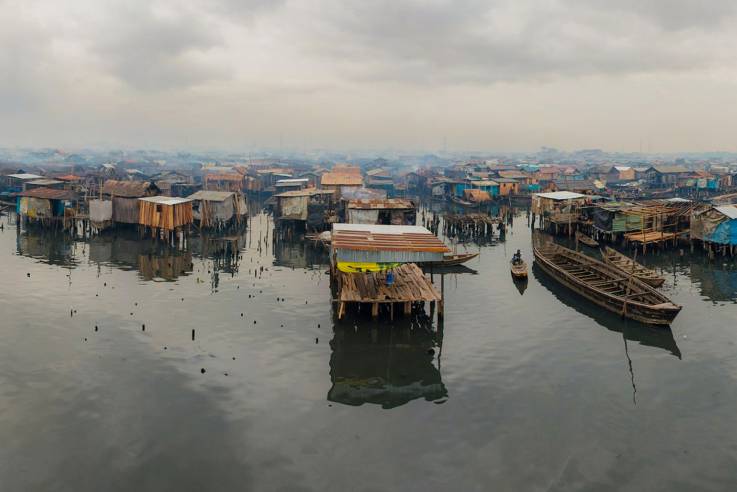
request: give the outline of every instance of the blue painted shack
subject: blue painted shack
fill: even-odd
[[[489,193],[490,197],[493,199],[499,196],[500,192],[500,186],[498,182],[493,180],[474,180],[469,183],[473,189],[477,189]]]
[[[734,246],[737,246],[737,206],[733,205],[725,205],[712,207],[693,214],[691,220],[691,234],[693,238],[699,239],[705,243],[711,243],[722,246],[729,246],[731,251]]]

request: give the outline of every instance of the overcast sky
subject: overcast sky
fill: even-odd
[[[568,149],[596,147],[615,151],[666,151],[737,150],[737,2],[721,0],[414,0],[78,0],[0,0],[0,145],[247,148],[252,147],[414,149],[438,150],[446,143],[451,150],[533,150],[543,145]]]

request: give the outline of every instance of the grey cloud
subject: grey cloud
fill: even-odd
[[[135,88],[142,90],[162,90],[185,87],[216,78],[227,77],[229,72],[228,67],[218,66],[207,62],[207,51],[224,43],[216,25],[211,24],[196,11],[180,10],[161,15],[149,2],[126,3],[107,13],[110,15],[97,25],[90,42],[91,48],[111,73]]]
[[[736,10],[713,0],[708,0],[702,10],[683,0],[644,2],[629,0],[622,2],[571,0],[518,2],[513,0],[486,2],[473,0],[422,2],[418,1],[395,2],[387,0],[371,1],[327,1],[318,25],[306,36],[305,47],[312,55],[340,61],[337,67],[345,76],[362,80],[392,80],[419,83],[479,83],[596,74],[622,74],[698,68],[714,63],[721,56],[710,46],[697,43],[707,37],[729,36],[726,21]],[[687,28],[694,32],[682,33]]]

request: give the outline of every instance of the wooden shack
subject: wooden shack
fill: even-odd
[[[392,199],[361,199],[351,200],[347,203],[346,210],[346,222],[352,224],[374,224],[397,225],[415,225],[416,221],[416,206],[412,201],[407,199],[394,198]]]
[[[192,205],[194,221],[202,228],[214,228],[218,229],[233,225],[238,225],[242,223],[247,213],[247,207],[245,199],[241,193],[226,191],[219,191],[201,190],[191,195],[187,198],[193,201]]]
[[[104,182],[101,192],[102,198],[112,201],[112,220],[114,223],[127,224],[139,224],[139,198],[158,195],[161,191],[154,183],[142,181],[130,181],[108,180]]]
[[[322,230],[328,221],[328,217],[335,213],[334,190],[319,190],[310,188],[302,190],[296,190],[273,195],[276,202],[275,211],[275,216],[277,223],[282,224],[289,222],[295,222],[303,224],[308,230]]]
[[[37,224],[47,227],[59,227],[66,228],[67,224],[66,218],[72,219],[68,223],[72,223],[76,215],[75,205],[78,197],[74,192],[67,190],[44,188],[35,188],[17,194],[16,211],[20,219],[26,224],[31,223]]]
[[[701,241],[712,252],[718,252],[733,255],[737,244],[737,206],[733,205],[718,206],[710,207],[698,211],[694,211],[691,220],[691,237]]]
[[[171,232],[181,232],[188,231],[188,226],[193,223],[193,213],[192,206],[193,200],[187,198],[155,196],[153,197],[145,197],[139,199],[139,224],[154,231]]]
[[[331,246],[331,284],[339,320],[344,316],[349,305],[360,309],[362,305],[370,307],[372,317],[377,317],[382,306],[388,310],[390,317],[394,318],[395,306],[399,306],[405,315],[410,315],[415,310],[424,309],[425,302],[430,303],[430,316],[437,306],[439,319],[443,312],[443,296],[435,288],[415,262],[438,262],[443,260],[444,254],[450,251],[444,243],[424,227],[414,226],[349,224],[333,224]]]
[[[340,195],[344,188],[359,188],[363,186],[363,178],[359,172],[334,171],[325,173],[321,176],[321,188],[328,190],[336,190]]]

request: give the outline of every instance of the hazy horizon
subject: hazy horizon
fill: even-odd
[[[625,1],[614,3],[598,0],[406,1],[402,2],[221,0],[149,1],[32,1],[0,0],[0,37],[5,47],[0,57],[0,67],[6,76],[0,80],[0,145],[7,147],[104,147],[167,149],[177,148],[310,150],[314,149],[400,151],[405,149],[492,152],[532,152],[545,145],[565,150],[597,148],[613,152],[682,153],[737,151],[732,129],[737,127],[737,85],[733,65],[737,35],[730,29],[737,17],[737,4],[708,0],[697,4],[683,0]]]

